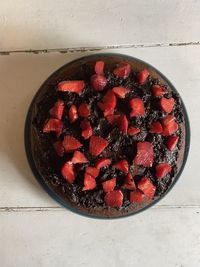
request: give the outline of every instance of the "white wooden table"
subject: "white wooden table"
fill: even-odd
[[[200,133],[200,0],[158,0],[140,1],[126,0],[94,1],[36,0],[0,1],[0,267],[46,266],[95,267],[128,267],[132,266],[145,267],[200,267]],[[119,52],[140,58],[150,63],[159,69],[169,78],[182,95],[188,111],[192,130],[190,156],[181,178],[175,187],[158,205],[136,216],[118,220],[96,220],[77,215],[61,207],[44,192],[35,180],[27,163],[24,151],[23,142],[24,120],[30,101],[43,81],[56,69],[63,64],[81,56],[98,52]]]

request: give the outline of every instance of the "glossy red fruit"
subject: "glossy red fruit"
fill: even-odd
[[[151,124],[149,132],[151,133],[155,133],[159,134],[163,132],[163,129],[161,123],[159,121],[155,121],[157,122],[154,122]]]
[[[107,192],[104,198],[105,204],[110,207],[121,207],[123,202],[123,192],[122,194],[121,190],[113,190],[115,191]]]
[[[71,160],[72,163],[75,164],[79,163],[80,164],[89,162],[88,161],[88,160],[83,153],[79,151],[75,151],[72,159]]]
[[[88,166],[85,171],[87,173],[93,177],[96,178],[99,174],[99,169],[98,169],[95,167]]]
[[[80,124],[81,130],[82,128],[82,132],[81,134],[84,139],[87,139],[91,137],[93,132],[92,129],[92,128],[89,121],[85,119],[86,120],[83,120]]]
[[[95,91],[100,91],[104,90],[105,87],[107,83],[107,80],[105,76],[99,74],[95,74],[91,76],[90,83],[92,87]]]
[[[120,118],[121,115],[108,115],[106,118],[110,124],[112,124],[114,126],[119,124]]]
[[[122,133],[127,134],[128,125],[128,121],[126,115],[122,115],[120,116],[119,125],[119,129],[120,129]]]
[[[105,63],[102,61],[97,61],[95,64],[95,70],[96,74],[103,75],[104,73],[104,67]]]
[[[58,91],[60,91],[67,92],[65,91],[73,92],[79,94],[80,94],[85,87],[85,82],[82,80],[74,80],[72,81],[63,81],[58,84]]]
[[[66,152],[73,152],[73,151],[78,149],[78,148],[82,147],[82,145],[77,139],[72,136],[66,135],[64,138],[63,142],[63,146],[64,146]]]
[[[130,107],[132,110],[130,114],[130,117],[144,116],[145,112],[144,104],[142,99],[138,98],[135,98],[131,99],[129,103]]]
[[[140,85],[144,84],[146,80],[149,75],[149,73],[147,69],[145,69],[141,71],[137,74],[137,80]]]
[[[62,121],[61,121],[57,119],[50,119],[46,121],[44,126],[43,128],[43,132],[45,133],[54,132],[58,134],[56,135],[60,135],[63,126]]]
[[[102,183],[103,191],[107,193],[108,192],[109,192],[113,191],[116,185],[116,178],[112,178],[112,179],[106,181]]]
[[[149,142],[138,142],[137,145],[137,152],[136,156],[134,160],[134,163],[137,165],[141,165],[145,167],[151,167],[153,163],[153,147],[151,143]]]
[[[147,177],[143,177],[143,179],[142,177],[138,183],[138,188],[150,199],[152,199],[154,196],[156,188]]]
[[[112,90],[118,98],[121,98],[123,99],[127,96],[125,95],[131,91],[127,88],[122,86],[121,86],[117,87],[114,87]]]
[[[63,101],[59,99],[50,110],[49,112],[51,116],[59,120],[61,120],[64,110],[64,103]]]
[[[90,115],[90,111],[89,107],[87,103],[81,103],[79,107],[78,108],[78,114],[82,117],[86,118]]]
[[[171,164],[165,163],[161,163],[157,165],[156,168],[156,176],[158,179],[162,179],[164,177],[169,173],[170,173],[172,169],[170,165]]]
[[[90,175],[87,173],[85,173],[84,176],[84,186],[82,190],[82,191],[91,190],[95,188],[96,187],[96,183],[95,178]]]
[[[130,202],[133,203],[142,203],[144,200],[145,195],[140,191],[139,190],[135,190],[137,191],[130,192]]]
[[[170,151],[173,151],[175,148],[178,142],[179,138],[178,136],[170,136],[168,137],[167,138],[167,146]]]
[[[104,95],[104,96],[102,100],[102,102],[98,102],[98,106],[104,113],[104,115],[105,117],[109,115],[113,114],[116,104],[117,103],[115,94],[110,90]]]
[[[166,91],[165,88],[159,85],[152,85],[151,89],[152,91],[153,96],[163,96],[164,95]]]
[[[173,115],[169,115],[165,116],[162,120],[163,131],[162,134],[164,136],[169,136],[176,132],[178,129],[178,124],[177,124]]]
[[[63,157],[65,150],[64,152],[64,148],[62,142],[63,141],[56,141],[53,145],[54,148],[58,156]]]
[[[107,158],[100,158],[96,160],[95,163],[96,168],[98,169],[109,166],[111,163],[112,162],[111,159]]]
[[[138,128],[133,127],[129,127],[127,133],[128,131],[128,135],[132,136],[137,134],[140,133],[140,129]]]
[[[162,97],[160,100],[160,105],[162,110],[167,113],[170,113],[173,109],[175,102],[174,98],[172,98],[172,97],[168,99],[169,98]]]
[[[126,63],[122,63],[117,67],[115,68],[113,72],[115,76],[116,75],[118,77],[125,79],[129,76],[131,71],[131,67],[130,64]]]
[[[129,166],[127,160],[123,159],[124,160],[121,160],[114,164],[112,167],[122,171],[123,172],[127,173],[129,169]]]
[[[62,166],[61,171],[62,176],[67,180],[67,182],[71,183],[72,184],[74,182],[76,175],[75,176],[74,165],[72,164],[73,163],[69,161],[67,162]]]
[[[130,190],[136,190],[136,186],[131,173],[129,172],[126,177],[125,182],[123,186],[123,188]]]
[[[99,136],[91,136],[90,141],[89,147],[89,151],[92,156],[97,156],[103,152],[103,151],[108,145],[109,144],[107,140]]]
[[[78,113],[77,109],[75,105],[72,105],[69,110],[69,117],[70,123],[74,123],[78,118]]]

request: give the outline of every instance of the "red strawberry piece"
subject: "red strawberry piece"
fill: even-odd
[[[72,164],[73,163],[69,161],[67,162],[62,166],[61,171],[62,176],[70,183],[72,184],[74,182],[76,175],[75,176],[74,165]]]
[[[107,83],[107,80],[105,76],[99,74],[95,74],[91,76],[90,83],[92,87],[95,91],[102,91],[105,87]]]
[[[167,146],[170,151],[173,151],[175,148],[178,142],[179,138],[178,136],[169,136],[167,139]]]
[[[75,164],[79,163],[80,164],[89,162],[88,161],[88,160],[83,153],[79,151],[75,151],[72,159],[71,160],[72,163]]]
[[[125,98],[126,94],[130,92],[130,90],[129,89],[125,87],[120,86],[118,87],[114,87],[112,90],[118,98],[123,98],[121,99]]]
[[[121,115],[120,117],[119,124],[119,129],[123,132],[121,133],[127,134],[128,125],[128,121],[126,115]]]
[[[78,112],[81,117],[85,117],[85,118],[89,116],[90,114],[90,110],[88,104],[84,103],[81,103],[78,109]]]
[[[114,125],[113,126],[118,124],[120,120],[120,116],[122,115],[108,115],[106,118],[110,124]]]
[[[95,162],[95,165],[97,169],[98,169],[109,166],[111,163],[111,159],[105,158],[99,158],[101,159],[97,159]]]
[[[50,110],[49,112],[51,116],[59,120],[61,120],[63,114],[64,108],[64,102],[62,100],[58,100]]]
[[[169,98],[162,97],[160,100],[160,105],[162,110],[167,113],[170,113],[173,109],[175,102],[174,98],[172,98],[172,97],[168,99]]]
[[[144,166],[145,167],[151,167],[153,163],[153,147],[151,143],[149,142],[138,142],[137,145],[137,153],[135,158],[134,161],[135,164]]]
[[[155,193],[156,188],[147,177],[143,177],[138,183],[138,188],[150,199],[152,199]]]
[[[102,183],[103,189],[103,191],[107,193],[108,192],[109,192],[113,191],[116,185],[116,178],[112,178],[112,179],[106,181]]]
[[[136,191],[130,192],[130,202],[132,203],[136,202],[137,203],[142,203],[144,199],[145,196],[141,191],[137,190]]]
[[[59,135],[60,135],[63,126],[62,121],[61,121],[57,119],[49,119],[45,124],[43,128],[43,131],[44,133],[55,132]]]
[[[140,85],[144,84],[146,80],[149,75],[149,73],[147,69],[145,69],[141,71],[137,74],[137,80]]]
[[[143,100],[139,98],[134,98],[130,100],[129,104],[132,110],[130,114],[130,118],[131,117],[143,116],[145,114],[145,110]]]
[[[109,144],[107,140],[99,136],[91,136],[90,141],[89,147],[89,151],[92,156],[97,156],[103,152],[103,151],[108,145]]]
[[[64,153],[64,148],[62,142],[63,141],[56,141],[53,145],[54,148],[58,156],[63,157]]]
[[[114,164],[112,167],[122,171],[123,172],[127,173],[129,169],[128,163],[127,160],[123,160],[125,159],[121,160]]]
[[[121,78],[125,79],[129,76],[131,71],[131,67],[130,64],[126,63],[122,63],[116,68],[115,68],[113,72],[114,74],[115,75]]]
[[[78,114],[77,109],[75,105],[72,105],[69,110],[69,117],[70,123],[74,123],[78,118]]]
[[[103,75],[104,73],[104,67],[105,63],[102,61],[97,61],[95,65],[95,70],[96,74]]]
[[[161,163],[157,165],[156,168],[156,176],[158,179],[162,179],[164,177],[169,173],[170,173],[172,169],[170,165],[171,164],[165,163]]]
[[[92,167],[90,166],[86,168],[85,172],[92,176],[92,177],[96,178],[99,174],[99,169],[95,168],[97,167]]]
[[[130,190],[136,190],[136,186],[131,173],[129,172],[126,177],[125,182],[123,186],[123,188]]]
[[[155,133],[159,134],[162,133],[163,129],[161,123],[159,121],[155,121],[157,122],[154,122],[151,124],[149,132],[151,133]]]
[[[95,178],[90,175],[87,173],[85,173],[84,176],[84,186],[82,190],[82,191],[91,190],[95,188],[96,187],[96,183]]]
[[[176,132],[178,129],[178,124],[177,124],[173,115],[169,115],[165,116],[162,120],[163,131],[162,134],[164,136],[169,136]]]
[[[166,91],[165,88],[159,85],[152,85],[151,89],[152,91],[153,96],[163,96],[164,95]]]
[[[74,80],[72,81],[63,81],[58,84],[58,91],[60,91],[67,92],[65,91],[73,92],[79,94],[81,93],[85,86],[85,82],[82,80]]]
[[[128,131],[128,135],[132,136],[137,134],[140,133],[140,129],[139,128],[132,127],[128,128],[128,129],[127,133]]]
[[[92,128],[89,121],[87,120],[83,120],[80,125],[81,129],[82,129],[82,133],[81,134],[84,139],[87,139],[91,137],[92,135]]]
[[[116,102],[117,103],[115,94],[110,90],[104,95],[104,96],[102,100],[102,102],[98,102],[98,105],[100,109],[104,112],[104,116],[107,116],[113,114],[115,106],[116,106]]]
[[[71,136],[67,135],[64,138],[63,142],[63,146],[64,146],[66,152],[73,152],[73,151],[78,149],[78,148],[82,147],[82,144],[75,138]]]
[[[107,192],[104,198],[105,204],[110,207],[121,207],[123,202],[123,192],[122,194],[121,190],[113,190],[115,191]]]

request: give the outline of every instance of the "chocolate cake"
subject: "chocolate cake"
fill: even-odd
[[[150,66],[138,60],[120,55],[97,55],[83,58],[66,65],[56,72],[44,83],[33,101],[30,112],[30,151],[37,170],[42,180],[61,201],[68,206],[84,214],[100,217],[119,217],[136,212],[143,209],[163,196],[173,184],[182,166],[185,150],[185,138],[186,134],[184,113],[180,97],[162,75]]]

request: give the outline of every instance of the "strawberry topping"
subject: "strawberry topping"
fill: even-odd
[[[103,75],[104,73],[104,67],[105,63],[102,61],[97,61],[95,65],[95,70],[96,74]]]
[[[65,151],[63,146],[62,141],[56,141],[53,145],[56,152],[58,156],[63,157]]]
[[[98,102],[98,105],[100,109],[104,112],[104,116],[107,116],[113,114],[116,104],[117,103],[115,94],[110,90],[104,95],[104,96],[102,100],[102,102]]]
[[[63,126],[62,121],[61,121],[57,119],[49,119],[45,124],[43,128],[43,131],[44,133],[55,132],[58,134],[56,135],[60,135]]]
[[[131,67],[130,64],[127,63],[123,63],[121,64],[116,68],[115,68],[113,72],[114,74],[115,75],[121,78],[125,79],[129,76],[131,71]]]
[[[67,181],[68,182],[72,184],[74,182],[76,175],[75,176],[74,165],[72,164],[73,163],[69,161],[65,163],[61,169],[61,173],[62,175]]]
[[[116,185],[116,178],[112,178],[112,179],[106,181],[102,183],[103,189],[103,191],[107,193],[108,192],[113,191]]]
[[[105,87],[107,83],[107,80],[105,76],[98,74],[94,74],[93,76],[92,74],[90,81],[92,88],[96,91],[102,91]]]
[[[111,159],[105,158],[99,158],[101,159],[97,159],[95,162],[95,165],[97,169],[98,169],[109,166],[111,163]]]
[[[95,178],[90,175],[91,174],[85,173],[84,176],[84,188],[83,186],[82,191],[91,190],[95,188],[96,187],[96,183]]]
[[[58,84],[58,91],[60,91],[67,92],[65,91],[73,92],[79,94],[81,93],[85,86],[85,82],[82,80],[75,80],[73,81],[63,81]]]
[[[87,139],[91,137],[92,136],[92,132],[93,132],[89,121],[85,119],[86,120],[83,120],[80,124],[81,130],[82,128],[82,132],[81,134],[84,139]]]
[[[114,164],[112,167],[117,169],[123,172],[127,173],[129,169],[128,163],[127,160],[123,159],[124,160],[121,160]]]
[[[172,98],[172,97],[168,99],[169,98],[162,97],[160,100],[160,105],[162,110],[167,113],[170,113],[173,109],[175,102],[174,98]]]
[[[95,168],[97,167],[92,167],[90,166],[88,167],[87,167],[85,171],[87,172],[85,173],[87,173],[93,177],[96,178],[99,174],[99,169]]]
[[[149,73],[147,69],[145,69],[141,71],[137,74],[137,80],[140,85],[144,84],[145,83],[147,78],[149,75]]]
[[[125,182],[123,186],[123,188],[130,190],[136,190],[136,186],[131,173],[129,172],[126,177]]]
[[[138,98],[134,98],[130,100],[129,104],[132,110],[130,114],[130,117],[144,116],[145,112],[144,104],[142,99]]]
[[[64,103],[63,101],[59,99],[50,110],[49,112],[51,116],[59,120],[61,120],[64,110]]]
[[[145,196],[141,191],[137,190],[136,191],[130,192],[130,202],[132,203],[136,202],[134,203],[142,203],[144,199]]]
[[[138,183],[138,188],[150,199],[152,199],[154,196],[156,188],[147,177],[143,177]]]
[[[90,138],[89,151],[92,156],[97,156],[101,154],[108,145],[109,144],[107,140],[99,136],[93,136]]]
[[[113,190],[115,191],[107,192],[104,198],[104,200],[107,206],[112,207],[121,207],[123,202],[123,195],[121,191],[122,190]]]
[[[78,149],[78,148],[82,147],[82,144],[75,138],[71,136],[67,135],[64,138],[63,142],[63,146],[64,146],[66,152],[73,152],[73,151]]]
[[[170,136],[168,137],[167,138],[167,146],[170,151],[173,151],[175,148],[178,142],[179,138],[178,136]]]
[[[164,89],[165,88],[159,85],[152,85],[151,89],[152,91],[153,96],[163,96],[165,94],[166,90]]]
[[[145,167],[151,167],[153,163],[153,147],[151,143],[149,142],[138,142],[137,145],[137,153],[135,158],[134,161],[135,164],[144,166]]]
[[[75,151],[72,159],[71,160],[72,163],[75,164],[79,163],[80,164],[89,162],[88,161],[88,160],[83,153],[79,151]]]
[[[114,87],[112,90],[118,98],[121,98],[123,99],[127,96],[125,95],[131,91],[127,88],[122,86],[121,86],[117,87]]]
[[[165,116],[162,120],[163,131],[162,134],[164,136],[169,136],[176,132],[178,129],[178,124],[177,124],[173,115],[169,115]]]
[[[156,168],[156,176],[159,180],[160,179],[164,178],[167,174],[171,172],[172,168],[171,168],[170,164],[166,163],[161,163],[157,165]]]
[[[161,123],[159,121],[155,121],[157,122],[154,122],[151,124],[149,132],[151,133],[155,133],[159,134],[163,132],[163,129]]]
[[[128,129],[127,133],[128,131],[128,135],[132,136],[137,134],[140,133],[140,129],[139,128],[132,127],[128,128]]]
[[[88,104],[84,103],[81,103],[78,109],[78,114],[82,117],[87,118],[90,114],[90,110]]]
[[[69,110],[69,117],[70,123],[74,123],[78,118],[78,114],[77,109],[75,105],[72,105]]]

